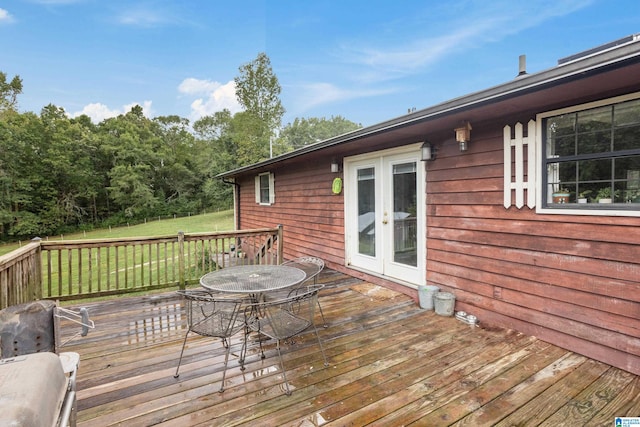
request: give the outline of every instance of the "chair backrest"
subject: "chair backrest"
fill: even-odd
[[[325,265],[324,261],[316,257],[307,256],[296,258],[285,262],[282,264],[298,268],[306,272],[306,277],[305,282],[311,279],[315,280],[317,276],[323,269]]]
[[[308,288],[301,288],[287,297],[279,300],[254,303],[246,309],[247,318],[252,317],[249,322],[252,329],[257,330],[266,335],[272,338],[281,340],[289,338],[299,334],[305,330],[310,326],[315,325],[314,319],[318,293],[322,286],[315,285]]]
[[[242,296],[219,294],[213,293],[203,290],[187,290],[178,292],[186,299],[187,303],[186,307],[188,326],[191,331],[200,335],[214,337],[227,338],[233,335],[243,328],[245,319],[239,316],[246,301]]]
[[[48,300],[41,300],[8,307],[0,311],[0,340],[1,358],[7,358],[39,352],[57,352],[57,329],[55,313],[56,302]]]

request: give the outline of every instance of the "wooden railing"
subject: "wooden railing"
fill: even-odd
[[[282,227],[278,228],[209,233],[179,234],[172,236],[91,240],[59,241],[44,241],[34,242],[0,258],[0,308],[38,299],[54,299],[65,300],[103,296],[165,288],[183,288],[187,285],[197,283],[200,277],[207,272],[234,265],[249,264],[276,264],[282,261]]]
[[[41,275],[41,251],[40,242],[32,242],[27,245],[0,257],[0,309],[25,302],[36,300],[42,298]]]

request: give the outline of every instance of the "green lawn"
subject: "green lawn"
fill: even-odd
[[[176,234],[180,231],[187,233],[209,232],[222,231],[229,231],[234,229],[233,220],[233,210],[227,210],[214,213],[171,219],[149,220],[143,224],[98,230],[61,236],[51,236],[48,240],[71,240],[94,239],[129,237],[142,237],[172,235]],[[20,247],[19,243],[0,246],[0,256],[8,253]],[[21,244],[29,243],[25,241]]]

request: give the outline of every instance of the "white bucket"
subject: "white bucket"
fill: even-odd
[[[454,312],[455,301],[455,297],[452,293],[446,292],[437,292],[434,296],[434,302],[435,310],[436,314],[444,316],[453,316]]]
[[[432,285],[421,285],[418,289],[419,304],[422,309],[430,310],[434,310],[434,295],[439,291],[439,287]]]

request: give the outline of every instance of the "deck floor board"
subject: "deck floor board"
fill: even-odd
[[[180,298],[173,292],[143,296],[121,297],[78,305],[87,307],[97,327],[86,336],[73,338],[62,350],[79,352],[81,359],[78,381],[78,426],[216,426],[220,425],[345,426],[445,425],[468,426],[557,425],[612,425],[616,416],[640,416],[640,378],[634,375],[511,330],[471,327],[451,317],[444,317],[422,309],[409,297],[331,270],[325,270],[318,280],[326,286],[321,293],[321,304],[329,327],[323,328],[318,314],[318,329],[331,366],[325,367],[312,332],[282,347],[284,361],[293,395],[285,396],[274,343],[264,342],[266,358],[261,360],[255,342],[251,342],[244,372],[240,368],[237,357],[241,344],[241,334],[231,340],[232,352],[227,371],[224,393],[219,393],[225,351],[220,340],[191,335],[188,340],[179,379],[173,377],[186,329],[186,318]],[[77,331],[73,325],[62,322],[63,333],[68,337]]]

